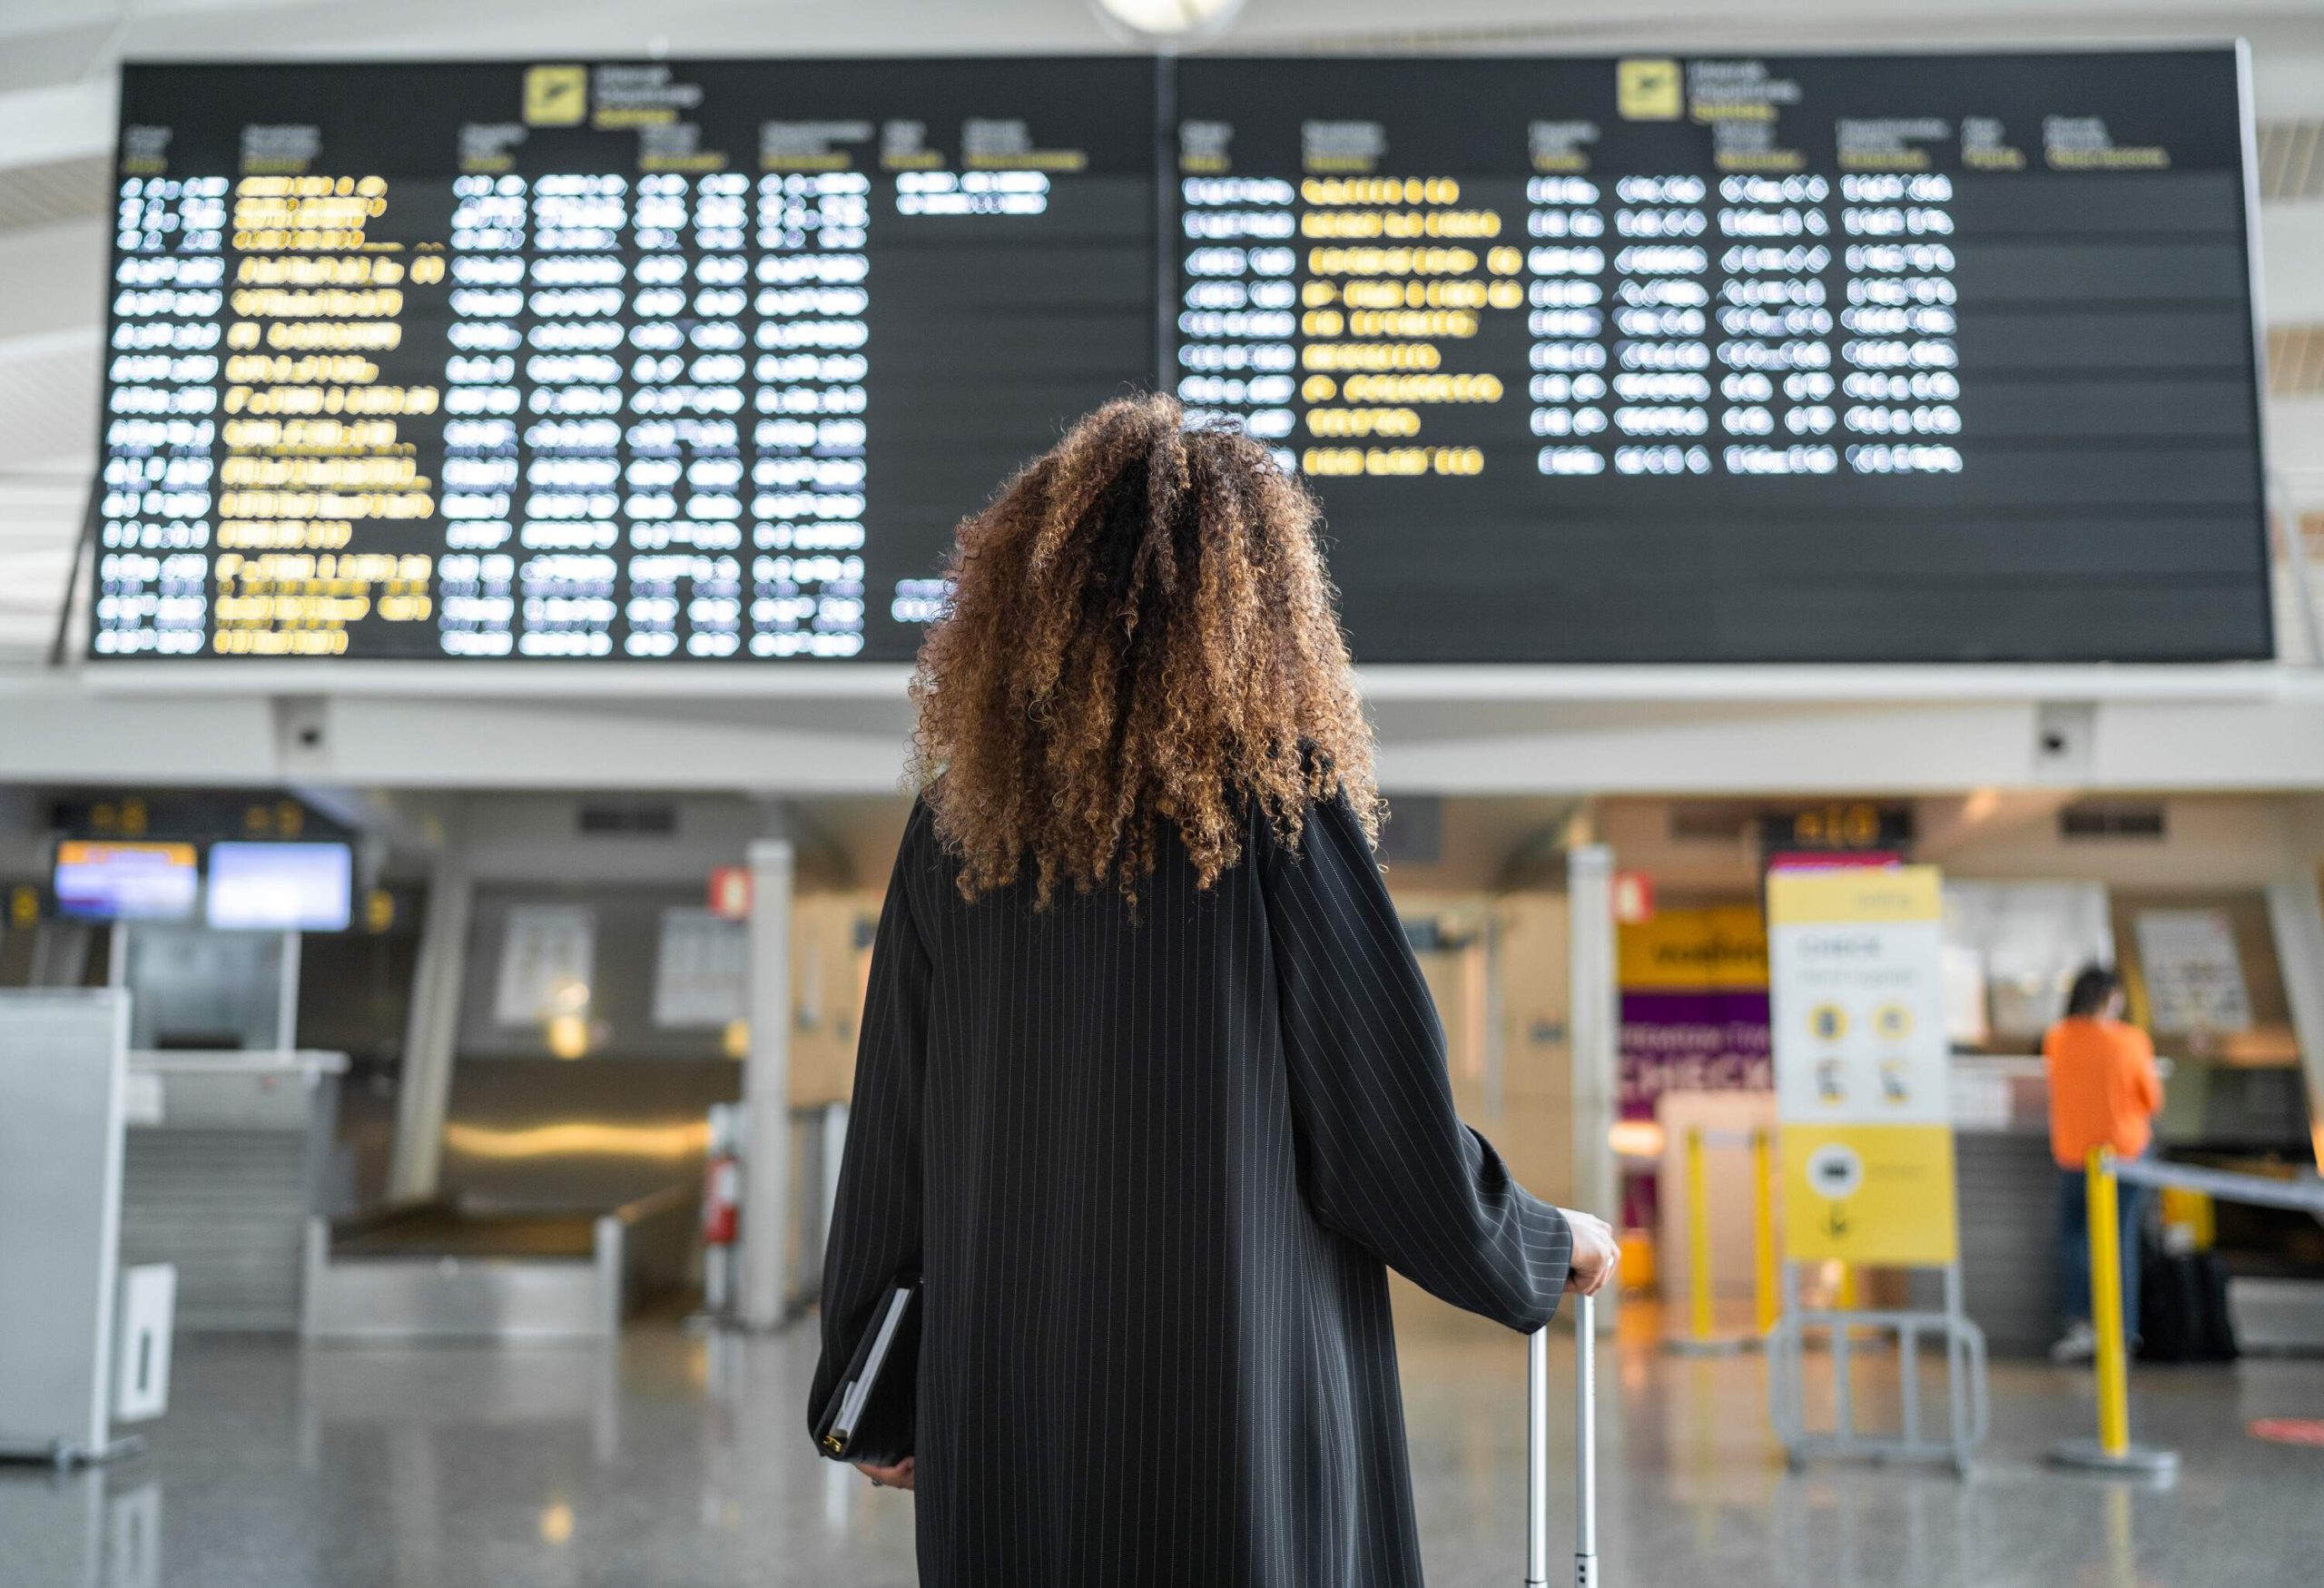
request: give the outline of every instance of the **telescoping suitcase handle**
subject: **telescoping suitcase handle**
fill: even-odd
[[[1580,1296],[1575,1322],[1576,1356],[1575,1419],[1576,1441],[1575,1537],[1573,1579],[1575,1588],[1597,1588],[1599,1582],[1596,1516],[1595,1324],[1593,1298]],[[1548,1442],[1548,1332],[1545,1328],[1528,1337],[1528,1544],[1526,1588],[1547,1588],[1550,1579]]]

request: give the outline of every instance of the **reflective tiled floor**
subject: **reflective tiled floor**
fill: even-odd
[[[287,1341],[182,1341],[172,1410],[143,1457],[79,1478],[0,1473],[0,1583],[10,1588],[865,1588],[912,1583],[910,1501],[812,1457],[799,1411],[813,1349],[808,1329],[758,1342],[704,1341],[668,1326],[643,1326],[615,1352],[555,1349],[301,1350]],[[2053,1439],[2091,1426],[2087,1376],[2023,1363],[1995,1368],[1994,1439],[1966,1483],[1937,1471],[1828,1467],[1790,1475],[1769,1443],[1758,1360],[1668,1358],[1639,1338],[1603,1354],[1603,1576],[1610,1588],[1644,1587],[2101,1588],[2314,1588],[2324,1580],[2324,1451],[2260,1444],[2242,1432],[2255,1415],[2324,1414],[2324,1362],[2250,1362],[2233,1369],[2136,1370],[2137,1431],[2183,1451],[2186,1469],[2173,1489],[2132,1489],[2048,1469],[2042,1457]],[[1521,1576],[1522,1351],[1516,1338],[1420,1302],[1403,1307],[1406,1390],[1430,1582],[1437,1588],[1505,1588]],[[1876,1360],[1859,1381],[1868,1398],[1894,1371]]]

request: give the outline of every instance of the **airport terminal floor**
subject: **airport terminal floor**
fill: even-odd
[[[226,1584],[251,1588],[899,1588],[913,1583],[910,1495],[874,1490],[852,1469],[817,1459],[799,1416],[814,1354],[812,1321],[767,1337],[704,1336],[668,1320],[635,1326],[615,1354],[590,1348],[307,1348],[275,1340],[202,1339],[182,1349],[171,1417],[153,1430],[150,1454],[103,1471],[61,1478],[0,1473],[0,1534],[12,1544],[9,1583]],[[1995,1369],[1994,1436],[1970,1477],[1846,1465],[1789,1473],[1767,1432],[1762,1362],[1754,1355],[1687,1359],[1659,1351],[1641,1307],[1600,1359],[1602,1581],[1615,1588],[2155,1588],[2181,1584],[2311,1588],[2324,1548],[2324,1451],[2261,1443],[2243,1432],[2251,1419],[2324,1406],[2324,1362],[2250,1359],[2234,1366],[2134,1370],[2139,1436],[2181,1451],[2181,1478],[2169,1489],[2115,1484],[2052,1468],[2044,1456],[2060,1432],[2092,1417],[2089,1372],[2017,1361]],[[1424,1564],[1433,1588],[1501,1588],[1522,1574],[1523,1353],[1516,1336],[1401,1292],[1401,1351]],[[1571,1445],[1561,1418],[1551,1435],[1553,1516],[1564,1516]],[[1893,1378],[1894,1359],[1875,1355],[1858,1367],[1867,1395]],[[1553,1543],[1553,1581],[1569,1571],[1562,1522]],[[1566,1383],[1570,1341],[1554,1347],[1553,1381]]]

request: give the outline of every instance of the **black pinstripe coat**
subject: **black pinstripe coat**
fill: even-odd
[[[825,1269],[822,1351],[808,1417],[831,1393],[891,1274],[915,1267],[925,1277],[916,1452],[919,1564],[928,1588],[1398,1588],[1421,1582],[1384,1263],[1452,1303],[1524,1330],[1551,1317],[1567,1272],[1571,1236],[1562,1216],[1514,1184],[1493,1149],[1455,1118],[1437,1014],[1352,812],[1343,801],[1314,810],[1296,857],[1255,821],[1245,861],[1200,892],[1184,849],[1170,837],[1136,916],[1113,898],[1068,899],[1035,913],[1024,891],[963,902],[923,807],[912,813],[877,932],[849,1137]]]

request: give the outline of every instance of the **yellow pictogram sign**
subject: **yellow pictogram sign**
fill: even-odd
[[[524,78],[524,120],[527,124],[538,126],[569,126],[581,124],[586,113],[587,84],[586,67],[578,65],[538,65],[528,68]]]
[[[1940,1266],[1955,1260],[1957,1249],[1954,1143],[1950,1127],[1936,1125],[1809,1125],[1786,1122],[1779,1139],[1786,1254],[1796,1261],[1832,1260],[1884,1265]]]
[[[1683,104],[1681,68],[1678,60],[1667,58],[1629,58],[1618,62],[1617,94],[1619,113],[1628,120],[1677,120],[1681,114]]]

